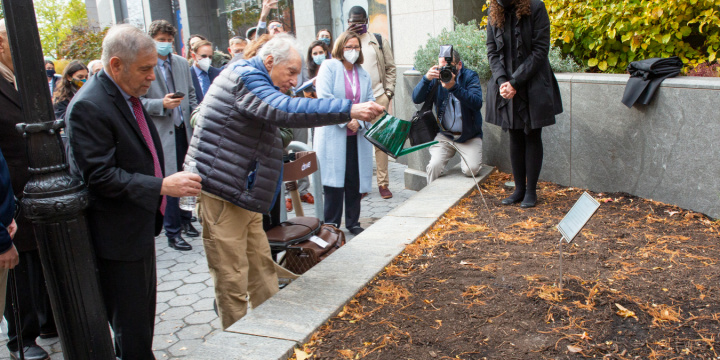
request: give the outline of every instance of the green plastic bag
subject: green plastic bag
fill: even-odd
[[[404,149],[403,148],[408,137],[412,123],[411,122],[399,119],[385,112],[385,115],[374,124],[364,135],[367,140],[391,157],[396,158],[427,147],[438,143],[434,141],[414,146]]]

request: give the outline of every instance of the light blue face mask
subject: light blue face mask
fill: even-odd
[[[157,51],[160,56],[168,56],[172,51],[172,43],[166,42],[161,42],[155,41]]]
[[[324,54],[318,54],[320,55],[315,55],[313,56],[313,60],[317,65],[321,65],[322,62],[326,59],[326,55]]]
[[[330,38],[320,38],[319,40],[323,42],[328,46],[330,46]]]

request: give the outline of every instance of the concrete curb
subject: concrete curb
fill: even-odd
[[[347,302],[404,250],[405,246],[413,242],[425,232],[450,208],[476,188],[472,179],[461,174],[458,166],[419,192],[371,226],[328,258],[319,264],[222,333],[216,334],[185,359],[195,360],[224,359],[263,360],[272,359],[287,360],[297,345],[305,343],[316,330],[342,309]],[[493,167],[483,166],[477,178],[481,184],[494,171]]]

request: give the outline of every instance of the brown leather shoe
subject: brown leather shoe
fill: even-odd
[[[388,199],[393,197],[393,195],[391,191],[385,186],[379,186],[379,192],[382,198],[384,199]]]
[[[312,194],[308,192],[304,195],[301,195],[300,197],[301,201],[310,204],[314,204],[314,198]]]
[[[293,211],[293,204],[291,199],[286,199],[286,209],[288,212]]]

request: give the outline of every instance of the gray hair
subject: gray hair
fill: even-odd
[[[291,35],[283,33],[284,34],[276,34],[272,39],[262,46],[262,47],[259,51],[259,55],[263,60],[267,58],[267,56],[272,55],[275,64],[286,62],[291,58],[291,49],[294,49],[301,58],[299,47],[295,38]]]
[[[90,71],[90,75],[93,75],[93,68],[98,64],[102,64],[102,61],[100,60],[92,60],[92,61],[88,63],[88,70]]]
[[[114,26],[109,30],[102,43],[102,55],[101,59],[106,72],[110,67],[110,58],[117,57],[129,65],[135,61],[139,53],[147,51],[154,51],[156,46],[154,40],[148,35],[136,27],[130,24],[120,24]]]

